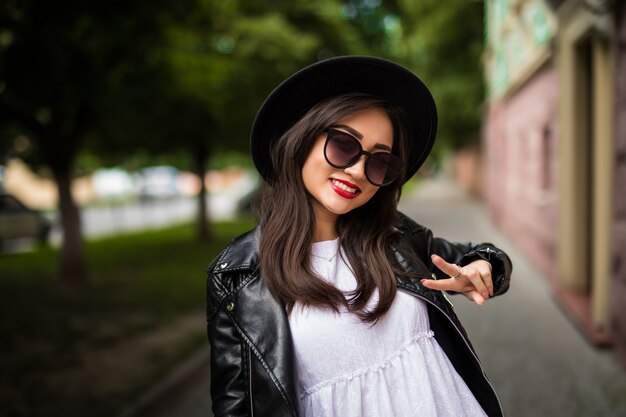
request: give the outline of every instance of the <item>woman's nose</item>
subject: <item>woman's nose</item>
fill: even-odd
[[[349,175],[358,180],[362,180],[366,178],[365,173],[365,159],[366,161],[365,155],[362,155],[358,162],[344,169],[344,172]]]

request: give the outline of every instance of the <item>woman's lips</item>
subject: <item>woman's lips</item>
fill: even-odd
[[[351,183],[347,181],[339,180],[332,178],[329,181],[329,182],[333,190],[339,195],[345,198],[351,199],[355,198],[362,192],[356,185]]]

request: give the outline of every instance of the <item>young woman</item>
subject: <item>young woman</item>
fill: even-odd
[[[491,244],[455,244],[432,236],[432,232],[396,211],[402,185],[421,167],[434,142],[437,118],[431,93],[415,75],[393,62],[371,57],[339,57],[316,63],[291,76],[273,91],[259,110],[251,134],[252,159],[265,182],[259,227],[235,239],[210,265],[208,283],[208,331],[211,348],[211,390],[214,416],[449,416],[502,416],[500,404],[461,325],[443,291],[461,292],[478,304],[507,291],[512,267],[507,256]]]

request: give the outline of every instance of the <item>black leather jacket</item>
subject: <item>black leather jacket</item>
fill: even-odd
[[[291,335],[285,308],[271,296],[260,275],[258,264],[258,248],[260,232],[257,228],[233,240],[211,264],[208,271],[207,302],[208,334],[211,347],[211,392],[214,416],[298,416],[299,401]],[[428,289],[419,283],[421,278],[448,278],[430,263],[430,254],[436,253],[448,261],[464,265],[478,259],[488,260],[492,265],[492,277],[494,284],[494,295],[502,294],[508,289],[512,266],[506,254],[489,244],[454,244],[432,236],[431,231],[400,214],[391,246],[395,265],[419,278],[396,277],[398,289],[426,301],[431,328],[437,341],[485,411],[490,416],[503,416],[500,403],[482,368],[472,346],[445,293]]]

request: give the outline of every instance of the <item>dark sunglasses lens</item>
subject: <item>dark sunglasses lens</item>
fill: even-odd
[[[356,139],[349,135],[338,132],[333,132],[329,134],[325,148],[326,159],[333,165],[337,167],[346,167],[352,163],[354,159],[360,155],[360,145]]]
[[[387,185],[394,181],[400,174],[402,170],[402,164],[400,160],[389,153],[380,152],[382,153],[376,153],[372,155],[367,159],[365,169],[366,175],[371,182],[376,185]]]

